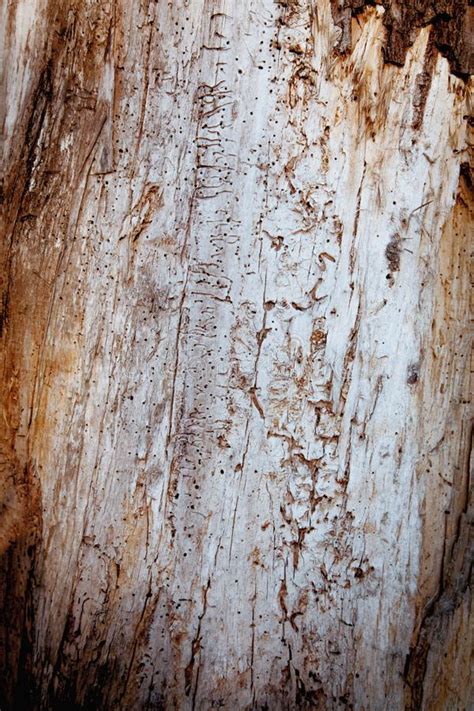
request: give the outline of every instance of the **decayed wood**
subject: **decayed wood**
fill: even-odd
[[[431,25],[432,40],[440,52],[449,59],[452,71],[467,78],[474,72],[474,8],[464,0],[418,0],[414,3],[403,0],[382,0],[381,4],[384,8],[383,22],[387,30],[383,51],[385,60],[400,65],[404,65],[407,49],[412,45],[420,27]],[[363,11],[366,6],[375,4],[369,0],[331,0],[333,19],[342,32],[337,45],[338,51],[346,51],[351,48],[352,18]]]
[[[3,114],[2,253],[1,608],[2,708],[183,709],[464,709],[469,705],[470,609],[470,410],[469,255],[472,214],[469,24],[472,8],[459,2],[401,3],[194,0],[118,2],[20,0],[3,6]]]

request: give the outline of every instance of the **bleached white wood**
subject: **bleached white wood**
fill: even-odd
[[[20,458],[27,456],[40,490],[42,520],[33,593],[33,676],[46,705],[60,699],[104,709],[308,708],[403,709],[407,695],[406,661],[431,603],[439,594],[443,571],[465,507],[468,397],[468,267],[459,229],[468,235],[467,197],[457,198],[461,163],[466,162],[467,84],[450,74],[448,60],[436,55],[425,106],[421,110],[417,80],[423,71],[430,27],[420,30],[402,68],[383,64],[383,8],[369,8],[354,23],[354,47],[344,59],[333,52],[338,37],[329,2],[177,2],[84,3],[66,13],[67,39],[52,50],[65,69],[53,79],[53,98],[39,137],[29,191],[46,194],[44,171],[52,171],[56,194],[35,208],[35,219],[18,232],[15,268],[29,284],[41,277],[41,324],[21,340],[18,425],[14,429]],[[20,3],[11,56],[16,68],[7,86],[6,140],[12,143],[38,74],[19,67],[27,42],[45,37],[40,3]],[[467,709],[466,648],[459,640],[453,653],[463,683],[443,708]],[[468,629],[466,601],[452,623],[455,637]],[[429,698],[439,664],[430,656],[425,698]],[[33,262],[28,255],[42,239],[45,248]]]

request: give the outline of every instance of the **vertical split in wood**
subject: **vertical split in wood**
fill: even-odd
[[[454,48],[440,56],[441,37],[452,37],[451,6],[427,28],[418,16],[399,56],[391,58],[395,4],[250,0],[236,4],[228,0],[37,3],[21,0],[5,9],[5,57],[12,69],[2,85],[6,98],[2,219],[6,237],[2,247],[2,454],[1,606],[11,625],[0,629],[3,705],[7,708],[198,709],[211,708],[403,709],[468,708],[467,633],[469,622],[469,357],[469,237],[472,226],[472,187],[466,153],[470,143],[468,61]]]

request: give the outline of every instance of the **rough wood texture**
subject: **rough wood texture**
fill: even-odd
[[[407,50],[413,43],[421,27],[432,25],[432,38],[439,51],[449,59],[452,71],[467,78],[474,73],[474,9],[468,0],[414,0],[410,2],[403,0],[382,0],[379,4],[383,5],[385,12],[383,21],[387,31],[383,52],[385,60],[402,66],[405,61]],[[352,18],[361,13],[366,6],[375,4],[374,0],[331,0],[333,19],[342,32],[337,45],[338,50],[344,52],[352,48],[351,35]]]
[[[3,4],[3,114],[2,263],[1,600],[4,624],[0,629],[2,709],[322,709],[467,711],[470,695],[471,560],[469,256],[473,203],[468,148],[472,143],[466,25],[473,9],[460,2],[380,4],[257,0],[18,1]],[[409,33],[394,41],[409,13]]]

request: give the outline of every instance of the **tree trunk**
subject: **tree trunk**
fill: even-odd
[[[373,3],[320,0],[14,0],[3,4],[3,144],[2,345],[1,626],[2,709],[322,709],[467,711],[470,697],[470,566],[469,244],[473,203],[468,157],[472,6],[447,0],[437,15],[426,3]]]

